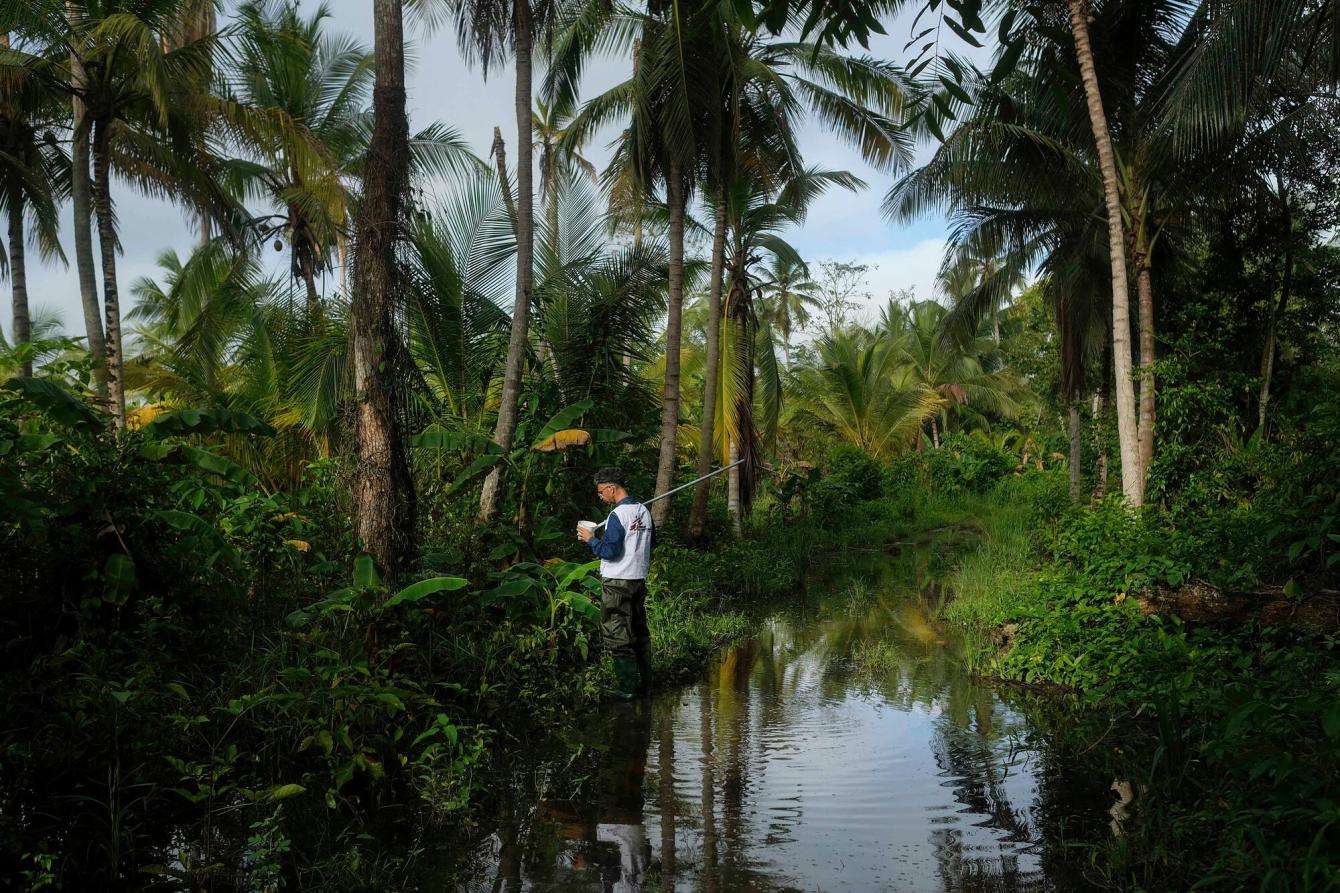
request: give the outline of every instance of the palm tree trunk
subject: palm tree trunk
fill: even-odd
[[[304,281],[306,294],[306,308],[309,314],[315,313],[320,304],[320,300],[315,281],[315,272],[309,258],[305,259],[302,264],[301,277]]]
[[[491,154],[494,159],[504,202],[515,233],[517,213],[506,165],[505,143],[499,127],[495,126]]]
[[[699,451],[697,472],[700,477],[710,472],[714,453],[714,428],[717,398],[719,389],[721,293],[724,275],[724,245],[726,224],[725,191],[723,185],[716,211],[711,260],[711,275],[706,340],[705,380],[700,429]],[[700,539],[704,531],[710,482],[705,480],[696,484],[689,528],[690,539]]]
[[[1081,464],[1082,460],[1081,445],[1081,422],[1078,399],[1072,399],[1069,404],[1068,413],[1069,455],[1069,492],[1072,502],[1079,503],[1081,496]]]
[[[728,481],[728,506],[733,532],[736,538],[740,538],[743,533],[740,466],[734,464],[727,473]],[[739,460],[739,444],[732,438],[729,444],[728,461],[733,464]]]
[[[515,111],[518,135],[516,232],[517,250],[516,290],[502,393],[493,439],[505,452],[509,450],[517,422],[517,409],[526,356],[533,277],[532,60],[532,30],[529,0],[514,0],[515,52]],[[493,520],[498,512],[502,468],[500,464],[486,477],[481,496],[479,518],[485,522]]]
[[[1080,71],[1102,176],[1108,221],[1112,288],[1112,322],[1118,431],[1121,457],[1123,492],[1129,504],[1137,507],[1143,504],[1144,490],[1139,448],[1132,364],[1129,296],[1121,204],[1114,153],[1097,78],[1088,27],[1088,4],[1083,0],[1067,0]]]
[[[342,232],[336,238],[338,259],[340,267],[340,286],[341,294],[348,296],[348,240]]]
[[[684,223],[685,207],[684,186],[680,163],[676,160],[670,163],[666,179],[669,211],[668,306],[666,337],[666,353],[661,435],[656,487],[658,494],[671,488],[674,476],[676,436],[678,423],[680,380],[680,358],[684,263]],[[669,512],[669,500],[660,500],[653,509],[653,523],[658,526],[663,524]]]
[[[1149,264],[1146,256],[1140,255],[1137,267],[1137,287],[1139,302],[1140,333],[1139,337],[1140,357],[1139,434],[1139,449],[1143,490],[1153,463],[1155,436],[1155,396],[1156,390],[1154,368],[1155,358],[1155,340],[1154,299]]]
[[[403,364],[400,341],[396,326],[396,283],[395,254],[408,178],[408,130],[405,107],[403,18],[402,0],[374,0],[374,123],[365,166],[364,197],[357,225],[352,316],[358,462],[355,484],[356,535],[361,549],[371,556],[390,581],[406,567],[414,545],[415,497],[406,448],[394,406],[394,377]]]
[[[110,190],[110,135],[108,122],[97,121],[94,128],[93,165],[93,199],[97,215],[100,254],[102,264],[106,343],[106,379],[114,426],[118,430],[125,428],[125,406],[123,350],[116,265],[117,242],[112,213]]]
[[[549,186],[547,200],[547,210],[548,226],[554,256],[561,264],[561,258],[558,207],[558,184],[555,178],[554,166],[552,160],[546,178]],[[550,156],[554,150],[550,149]]]
[[[1101,390],[1093,395],[1092,412],[1093,426],[1092,431],[1096,454],[1096,465],[1095,482],[1092,499],[1096,501],[1102,499],[1106,494],[1108,479],[1108,457],[1103,435],[1104,429],[1103,419],[1104,405],[1104,396]]]
[[[1291,213],[1288,207],[1286,196],[1285,209],[1285,244],[1281,278],[1280,295],[1268,322],[1265,340],[1263,344],[1260,365],[1261,382],[1258,397],[1258,430],[1264,430],[1266,424],[1277,339],[1277,330],[1279,321],[1286,309],[1291,296],[1294,262]]]
[[[71,84],[75,94],[72,100],[71,199],[73,218],[73,241],[88,348],[93,364],[94,393],[103,398],[107,392],[106,347],[97,288],[92,243],[92,216],[90,166],[90,125],[85,106],[79,94],[86,84],[86,75],[80,58],[73,50],[70,55]],[[77,34],[75,23],[80,14],[77,3],[67,1],[67,16],[72,34]]]
[[[8,228],[10,273],[12,289],[12,301],[13,319],[12,332],[15,345],[28,343],[31,339],[31,320],[29,311],[26,280],[23,205],[18,188],[13,188],[9,197],[8,208]],[[21,373],[24,377],[30,377],[33,371],[31,357],[23,361]]]

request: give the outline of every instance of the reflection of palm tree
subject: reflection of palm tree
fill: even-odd
[[[703,851],[702,870],[707,892],[714,893],[717,889],[717,860],[715,818],[715,792],[711,695],[711,686],[704,681],[699,688],[701,760],[701,811],[703,839],[702,843]]]
[[[663,700],[665,706],[659,718],[657,762],[658,784],[657,806],[660,825],[660,853],[661,863],[660,886],[663,891],[674,891],[677,868],[676,841],[676,819],[679,809],[676,799],[674,783],[675,762],[674,741],[675,720],[677,699],[671,698]]]

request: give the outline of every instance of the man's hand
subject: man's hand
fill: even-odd
[[[578,539],[585,543],[589,543],[593,536],[593,532],[579,525],[576,529]]]

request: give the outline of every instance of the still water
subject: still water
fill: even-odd
[[[1113,777],[1065,756],[1053,744],[1053,728],[1066,720],[1024,696],[966,676],[952,640],[933,621],[936,597],[889,580],[873,585],[860,579],[830,582],[809,607],[784,610],[765,620],[757,637],[722,653],[697,683],[660,692],[647,704],[612,705],[596,712],[580,736],[588,760],[516,791],[499,827],[478,845],[466,891],[612,891],[1073,890],[1087,887],[1073,842],[1110,832]]]

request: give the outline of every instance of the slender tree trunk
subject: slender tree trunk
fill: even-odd
[[[1137,286],[1139,301],[1140,334],[1139,338],[1140,354],[1139,443],[1142,478],[1142,491],[1147,484],[1154,457],[1155,435],[1155,402],[1156,388],[1154,368],[1155,360],[1155,330],[1154,299],[1148,258],[1141,254],[1137,268]]]
[[[393,580],[406,568],[414,546],[415,497],[406,448],[395,408],[394,377],[403,364],[399,334],[396,327],[396,250],[408,177],[408,129],[405,106],[403,17],[402,0],[374,0],[374,60],[376,75],[373,100],[374,124],[365,167],[364,196],[357,225],[352,316],[358,459],[355,486],[356,534],[361,549],[371,556],[389,580]]]
[[[528,0],[514,0],[515,68],[515,111],[518,135],[516,232],[517,252],[516,291],[500,405],[493,440],[506,452],[510,449],[517,422],[517,410],[526,357],[533,276],[532,63],[532,27]],[[487,476],[482,490],[479,515],[480,521],[491,521],[497,516],[502,479],[502,466],[498,465]]]
[[[505,143],[499,127],[495,126],[491,154],[494,159],[504,202],[515,233],[516,229],[517,212],[506,164]]]
[[[95,123],[93,155],[93,198],[97,214],[100,256],[102,264],[106,343],[106,372],[108,395],[112,410],[114,427],[118,430],[125,428],[124,362],[116,265],[117,243],[114,225],[110,189],[110,135],[108,122],[99,121]]]
[[[940,445],[939,435],[937,421],[933,416],[930,420],[930,430],[932,443],[933,447],[938,449]]]
[[[682,323],[685,201],[682,171],[678,161],[671,161],[666,179],[669,210],[668,307],[666,334],[666,354],[660,448],[655,492],[662,493],[673,487],[676,439],[679,412],[681,327]],[[657,502],[653,509],[653,523],[661,527],[669,513],[669,499]]]
[[[28,343],[31,339],[31,322],[29,310],[26,280],[23,204],[16,188],[11,190],[8,213],[9,254],[13,317],[12,332],[15,345]],[[31,357],[23,361],[21,375],[30,377],[33,371]]]
[[[70,55],[71,80],[75,95],[72,100],[71,194],[73,222],[73,242],[88,349],[93,362],[93,382],[96,395],[105,398],[107,391],[106,348],[93,254],[90,161],[91,122],[88,118],[85,105],[78,93],[86,86],[86,74],[79,56],[73,50]],[[76,23],[81,15],[77,3],[67,2],[67,16],[72,34],[79,34]]]
[[[549,185],[547,200],[547,214],[548,226],[554,256],[561,264],[561,244],[559,228],[558,201],[559,197],[558,184],[555,178],[554,166],[551,160],[546,178]],[[550,149],[548,153],[551,157],[554,150]]]
[[[716,406],[719,386],[721,297],[724,274],[724,245],[726,224],[725,191],[723,186],[716,211],[711,260],[711,275],[706,340],[705,381],[700,428],[699,451],[697,472],[700,477],[710,472],[714,453],[714,433]],[[696,485],[689,529],[690,539],[700,539],[705,528],[710,481],[703,480]]]
[[[1070,400],[1068,411],[1069,459],[1069,492],[1072,502],[1079,503],[1081,496],[1081,465],[1082,461],[1081,444],[1081,421],[1078,398]]]
[[[743,534],[743,508],[741,494],[741,487],[740,466],[736,465],[727,471],[728,485],[728,508],[734,535],[739,539]],[[728,451],[728,463],[736,463],[739,459],[739,445],[734,439],[730,439]]]
[[[340,269],[340,284],[341,294],[348,296],[348,243],[347,238],[343,235],[337,235],[337,252]]]
[[[1080,71],[1102,176],[1108,221],[1112,287],[1112,319],[1116,398],[1123,492],[1129,504],[1137,507],[1143,504],[1143,478],[1140,460],[1132,364],[1129,296],[1121,203],[1114,153],[1098,83],[1089,35],[1088,4],[1083,0],[1067,0]]]
[[[1104,436],[1105,427],[1103,422],[1104,404],[1103,394],[1100,390],[1093,395],[1092,414],[1093,424],[1092,431],[1096,454],[1096,464],[1095,483],[1092,497],[1094,501],[1101,500],[1106,494],[1108,479],[1108,460]]]
[[[1260,365],[1261,381],[1258,398],[1258,430],[1265,430],[1276,349],[1278,323],[1287,308],[1291,295],[1294,261],[1291,217],[1286,198],[1285,222],[1287,227],[1281,278],[1280,295],[1267,324],[1265,340],[1263,344]]]
[[[320,304],[320,297],[317,290],[315,280],[315,272],[309,263],[304,262],[301,277],[304,281],[306,294],[306,305],[308,313],[315,313]]]

